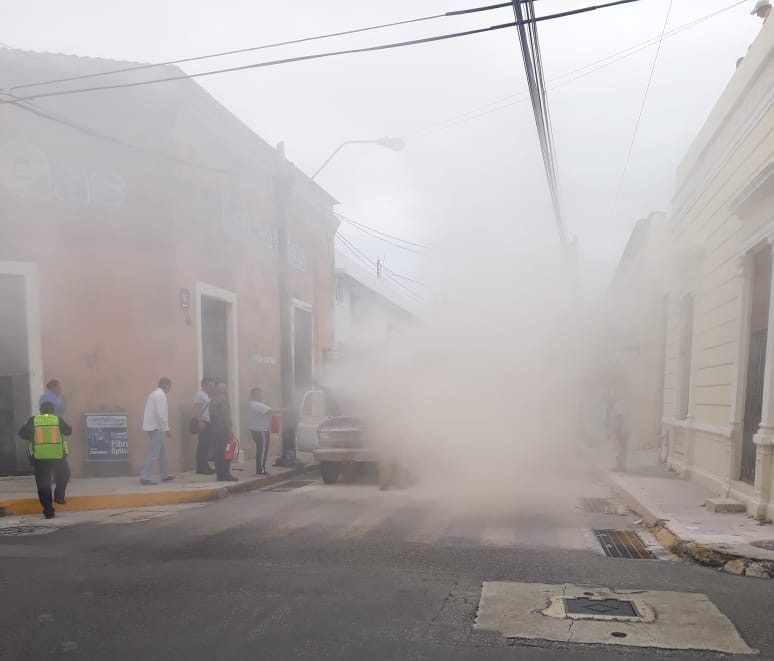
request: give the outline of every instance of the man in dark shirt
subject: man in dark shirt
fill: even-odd
[[[65,505],[65,491],[70,475],[67,459],[69,449],[64,437],[72,435],[72,429],[63,419],[55,415],[53,402],[44,401],[40,406],[40,416],[31,416],[19,432],[19,437],[29,442],[28,456],[35,469],[35,476],[38,494],[46,519],[54,518],[55,514],[52,502],[52,477],[56,484],[53,501],[59,504]],[[47,423],[53,419],[54,428]]]
[[[215,465],[216,477],[217,481],[238,481],[236,477],[231,474],[230,467],[230,462],[225,459],[226,446],[229,438],[232,433],[232,421],[227,385],[221,381],[216,384],[214,397],[210,405],[210,441],[212,445],[213,457]]]

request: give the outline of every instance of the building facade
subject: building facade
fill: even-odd
[[[246,438],[244,410],[251,386],[261,385],[271,405],[282,405],[282,332],[290,333],[290,373],[295,390],[307,386],[333,341],[335,201],[191,80],[0,105],[0,315],[3,331],[0,341],[0,472],[7,474],[28,468],[15,432],[36,406],[46,380],[61,379],[67,401],[67,416],[74,429],[70,460],[75,473],[95,473],[110,461],[94,448],[86,414],[125,415],[127,445],[118,454],[124,471],[137,471],[147,447],[141,428],[145,398],[162,375],[173,379],[169,410],[173,431],[170,452],[173,470],[191,466],[194,442],[187,430],[193,396],[203,374],[228,382],[236,429]],[[3,49],[0,53],[0,87],[7,90],[30,81],[58,79],[127,67],[127,63]],[[82,81],[20,89],[16,95],[102,82],[110,84],[140,80],[148,72],[130,72]],[[280,329],[279,273],[287,273],[289,325]],[[279,237],[287,235],[286,251],[280,250]],[[180,70],[166,67],[160,70],[172,76]]]
[[[341,356],[350,355],[354,352],[382,347],[392,341],[415,317],[410,305],[391,287],[382,279],[359,265],[341,252],[336,252],[335,301],[336,353]]]
[[[683,475],[706,485],[717,494],[737,498],[747,504],[748,512],[760,518],[774,518],[774,306],[772,302],[772,247],[774,243],[774,22],[766,24],[741,63],[679,167],[670,228],[674,263],[670,288],[663,398],[663,424],[668,436],[668,464]]]

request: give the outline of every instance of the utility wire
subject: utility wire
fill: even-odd
[[[47,92],[31,94],[21,98],[28,100],[117,89],[133,88],[152,84],[170,82],[220,74],[332,57],[378,51],[429,43],[475,35],[519,26],[518,21],[486,27],[416,39],[367,47],[325,52],[293,57],[283,58],[234,67],[146,80]],[[641,0],[617,0],[606,4],[590,6],[534,18],[530,20],[538,22],[557,19],[610,7],[637,2]],[[517,6],[524,0],[513,0]],[[0,101],[1,105],[10,101]]]
[[[661,51],[661,47],[668,22],[670,17],[673,4],[673,0],[669,0],[666,14],[661,34],[653,61],[634,130],[616,193],[613,211],[617,209],[626,176],[644,112],[659,56]]]
[[[334,215],[342,221],[347,223],[357,228],[366,233],[372,234],[376,238],[385,238],[400,242],[412,247],[426,250],[430,250],[428,246],[410,241],[393,235],[382,232],[374,228],[349,218],[338,212],[334,212]],[[392,245],[397,245],[388,241],[386,241]],[[398,247],[405,248],[405,246],[396,246]]]
[[[529,100],[528,92],[524,91],[512,94],[471,109],[440,122],[429,125],[408,137],[414,139],[428,135],[480,118],[497,111],[505,109]],[[652,38],[625,49],[553,78],[550,82],[556,84],[548,86],[550,92],[601,70],[645,50],[658,43],[661,37],[656,36]],[[746,4],[748,0],[741,0],[726,7],[706,15],[666,32],[662,39],[670,38],[701,24],[717,16],[741,5]],[[563,82],[558,82],[566,78]]]
[[[426,283],[412,278],[404,275],[399,274],[382,264],[382,268],[393,276],[425,287],[429,287],[430,285]]]

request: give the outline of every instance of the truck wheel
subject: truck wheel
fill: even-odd
[[[335,484],[338,480],[341,469],[341,464],[336,462],[321,462],[320,469],[322,477],[325,484]]]

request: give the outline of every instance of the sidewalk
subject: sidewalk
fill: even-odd
[[[57,513],[93,510],[152,506],[201,502],[220,499],[232,494],[263,488],[290,478],[303,472],[317,468],[310,456],[302,454],[298,457],[305,462],[305,467],[298,469],[272,467],[276,457],[271,457],[267,463],[270,476],[254,476],[254,464],[248,460],[243,463],[232,463],[232,473],[239,478],[238,482],[217,482],[214,477],[188,472],[177,474],[175,481],[146,486],[140,484],[137,476],[106,478],[74,478],[67,487],[67,505],[55,505]],[[41,507],[36,495],[34,476],[0,477],[0,516],[34,514],[41,514]]]
[[[651,528],[661,544],[677,555],[691,558],[700,564],[720,568],[730,573],[761,578],[774,578],[774,526],[760,522],[743,513],[713,513],[705,507],[706,499],[717,496],[698,484],[681,478],[658,463],[655,452],[641,452],[632,457],[631,468],[624,473],[606,471],[606,479],[612,490],[628,508],[642,516],[644,524]]]

